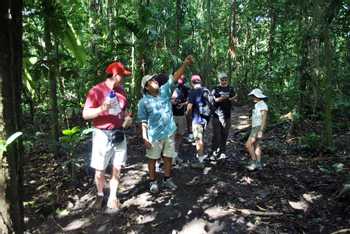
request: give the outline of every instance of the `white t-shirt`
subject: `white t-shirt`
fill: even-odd
[[[268,109],[268,105],[267,107],[266,103],[262,100],[256,103],[252,112],[252,127],[262,126],[262,115],[261,111],[265,110],[266,112]]]

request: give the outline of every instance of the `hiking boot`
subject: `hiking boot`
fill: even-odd
[[[157,181],[151,181],[150,184],[150,189],[149,189],[152,194],[158,193],[159,191],[158,185]]]
[[[205,166],[203,162],[193,162],[192,164],[191,162],[191,167],[197,169],[203,169]]]
[[[172,178],[168,178],[167,180],[163,180],[163,187],[167,188],[174,191],[175,190],[177,189],[177,185],[172,181]]]
[[[257,169],[257,165],[256,165],[255,161],[253,161],[247,166],[246,167],[249,171],[253,171]]]
[[[94,209],[99,210],[103,209],[102,208],[103,202],[104,197],[102,196],[97,195],[95,201],[94,206],[93,204]]]

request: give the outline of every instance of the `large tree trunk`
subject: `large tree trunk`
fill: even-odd
[[[5,139],[15,132],[20,130],[20,123],[21,113],[20,108],[22,69],[22,60],[21,56],[22,50],[21,44],[22,34],[22,0],[4,1],[0,1],[0,17],[0,138]],[[23,217],[22,192],[23,182],[22,151],[21,144],[15,142],[7,147],[7,151],[4,153],[0,151],[0,233],[23,233],[24,227]]]

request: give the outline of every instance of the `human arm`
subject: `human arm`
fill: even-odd
[[[191,115],[193,107],[193,104],[192,103],[188,103],[186,111],[186,115],[189,116]]]
[[[152,148],[152,144],[150,142],[148,138],[148,127],[147,123],[143,122],[141,125],[142,129],[142,138],[144,142],[145,147],[148,149]]]
[[[83,119],[88,120],[89,120],[93,119],[97,117],[104,112],[109,110],[111,106],[110,103],[106,102],[103,103],[103,104],[98,107],[94,108],[86,107],[84,107],[82,115]]]
[[[263,132],[266,128],[267,122],[267,110],[261,110],[261,115],[262,121],[261,126],[257,134],[258,139],[259,138],[262,138],[263,134]]]
[[[177,82],[181,77],[184,73],[187,66],[192,64],[193,63],[193,59],[192,55],[188,55],[185,59],[183,63],[181,65],[175,72],[173,77],[174,81],[176,81]]]

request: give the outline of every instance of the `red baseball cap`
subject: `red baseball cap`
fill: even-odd
[[[192,75],[191,80],[191,82],[197,81],[201,81],[201,79],[199,75]]]
[[[106,69],[105,72],[109,74],[118,74],[122,76],[129,76],[131,75],[131,71],[126,68],[125,67],[121,62],[114,62],[110,64],[109,64]]]

